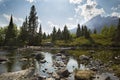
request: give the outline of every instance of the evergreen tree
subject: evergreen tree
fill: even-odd
[[[52,33],[52,42],[56,41],[56,34],[57,32],[55,27],[54,26]]]
[[[61,40],[62,38],[62,33],[60,29],[61,28],[59,28],[56,34],[57,40]]]
[[[85,25],[84,27],[84,37],[88,39],[89,37],[90,39],[90,35],[89,31]]]
[[[97,34],[97,30],[95,29],[94,28],[93,34]]]
[[[29,35],[28,39],[29,37],[29,45],[34,45],[34,43],[35,43],[37,39],[35,39],[36,37],[38,24],[38,19],[36,9],[34,5],[31,7],[31,9],[29,17],[29,24],[28,29]]]
[[[116,45],[120,46],[120,19],[119,17],[119,22],[115,33],[113,37],[114,43]]]
[[[101,34],[105,36],[108,35],[109,31],[109,28],[106,26],[104,26],[101,31]]]
[[[21,28],[21,29],[19,37],[20,42],[24,44],[22,45],[27,45],[28,41],[28,21],[26,16],[25,22],[24,20],[22,27]]]
[[[71,38],[70,34],[66,25],[65,26],[62,34],[63,36],[63,40],[66,42],[70,40]]]
[[[46,39],[47,37],[45,31],[43,34],[43,39]]]
[[[39,42],[41,45],[42,39],[42,28],[40,23],[39,34],[38,33],[39,37]]]
[[[17,31],[17,27],[14,25],[12,16],[11,14],[10,22],[5,34],[5,38],[4,45],[9,46],[15,46],[16,45]]]
[[[81,36],[81,33],[80,24],[78,24],[78,27],[76,32],[76,36],[77,38]]]
[[[3,46],[3,44],[5,37],[5,33],[6,27],[2,28],[1,26],[0,29],[0,46]]]
[[[115,33],[116,27],[112,25],[109,27],[108,35],[109,34],[108,36],[110,37],[114,37],[113,36]]]
[[[82,36],[84,36],[84,26],[82,26],[81,35]]]

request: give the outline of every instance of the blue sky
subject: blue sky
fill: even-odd
[[[42,28],[44,32],[50,33],[51,32],[53,27],[56,26],[56,28],[61,28],[62,30],[65,24],[68,26],[69,29],[75,28],[78,23],[82,24],[94,17],[98,15],[107,16],[116,16],[120,17],[120,0],[0,0],[0,26],[4,26],[8,25],[10,16],[12,14],[14,18],[14,23],[15,23],[19,26],[21,26],[26,16],[29,16],[30,9],[32,5],[35,5],[39,19],[38,21],[42,24]]]

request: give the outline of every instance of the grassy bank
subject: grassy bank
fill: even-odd
[[[108,46],[112,46],[112,42],[113,43],[111,38],[109,36],[105,36],[101,34],[93,34],[92,33],[91,38],[87,39],[84,37],[74,38],[70,41],[64,42],[66,41],[60,40],[56,40],[54,43],[55,46],[64,46],[64,47],[68,46],[66,47],[70,46],[74,47],[72,46],[80,46],[83,47],[81,46],[85,47],[83,46],[88,47],[94,46],[92,47],[96,46],[94,47],[101,47],[102,46],[103,47]],[[45,42],[43,44],[46,42],[44,41],[49,42],[51,41],[49,39],[47,40],[42,41]]]

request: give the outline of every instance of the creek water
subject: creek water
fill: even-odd
[[[38,61],[34,59],[33,60],[31,55],[30,57],[30,53],[26,55],[25,53],[25,55],[21,53],[18,53],[18,51],[9,51],[11,52],[5,51],[0,51],[0,58],[8,59],[9,60],[0,64],[0,74],[10,72],[21,71],[19,70],[27,69],[32,62],[34,63],[36,70],[35,68],[35,72],[39,75],[43,77],[47,77],[48,78],[52,76],[51,73],[55,73],[60,71],[61,70],[66,69],[71,73],[69,77],[66,79],[70,80],[74,80],[74,71],[75,69],[79,69],[83,70],[88,69],[90,69],[85,66],[85,65],[78,63],[79,61],[72,56],[67,56],[63,55],[61,56],[54,54],[53,54],[50,52],[44,52],[38,51],[35,53],[41,53],[44,57],[44,61],[42,62]],[[104,80],[107,78],[105,77],[110,77],[110,80],[119,80],[119,78],[115,76],[114,75],[113,73],[105,72],[104,72],[100,74],[96,74],[94,79],[92,80]],[[54,78],[52,79],[54,80]]]

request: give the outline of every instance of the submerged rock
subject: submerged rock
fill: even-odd
[[[6,58],[2,58],[1,56],[0,60],[0,64],[1,63],[8,61],[8,59]]]

